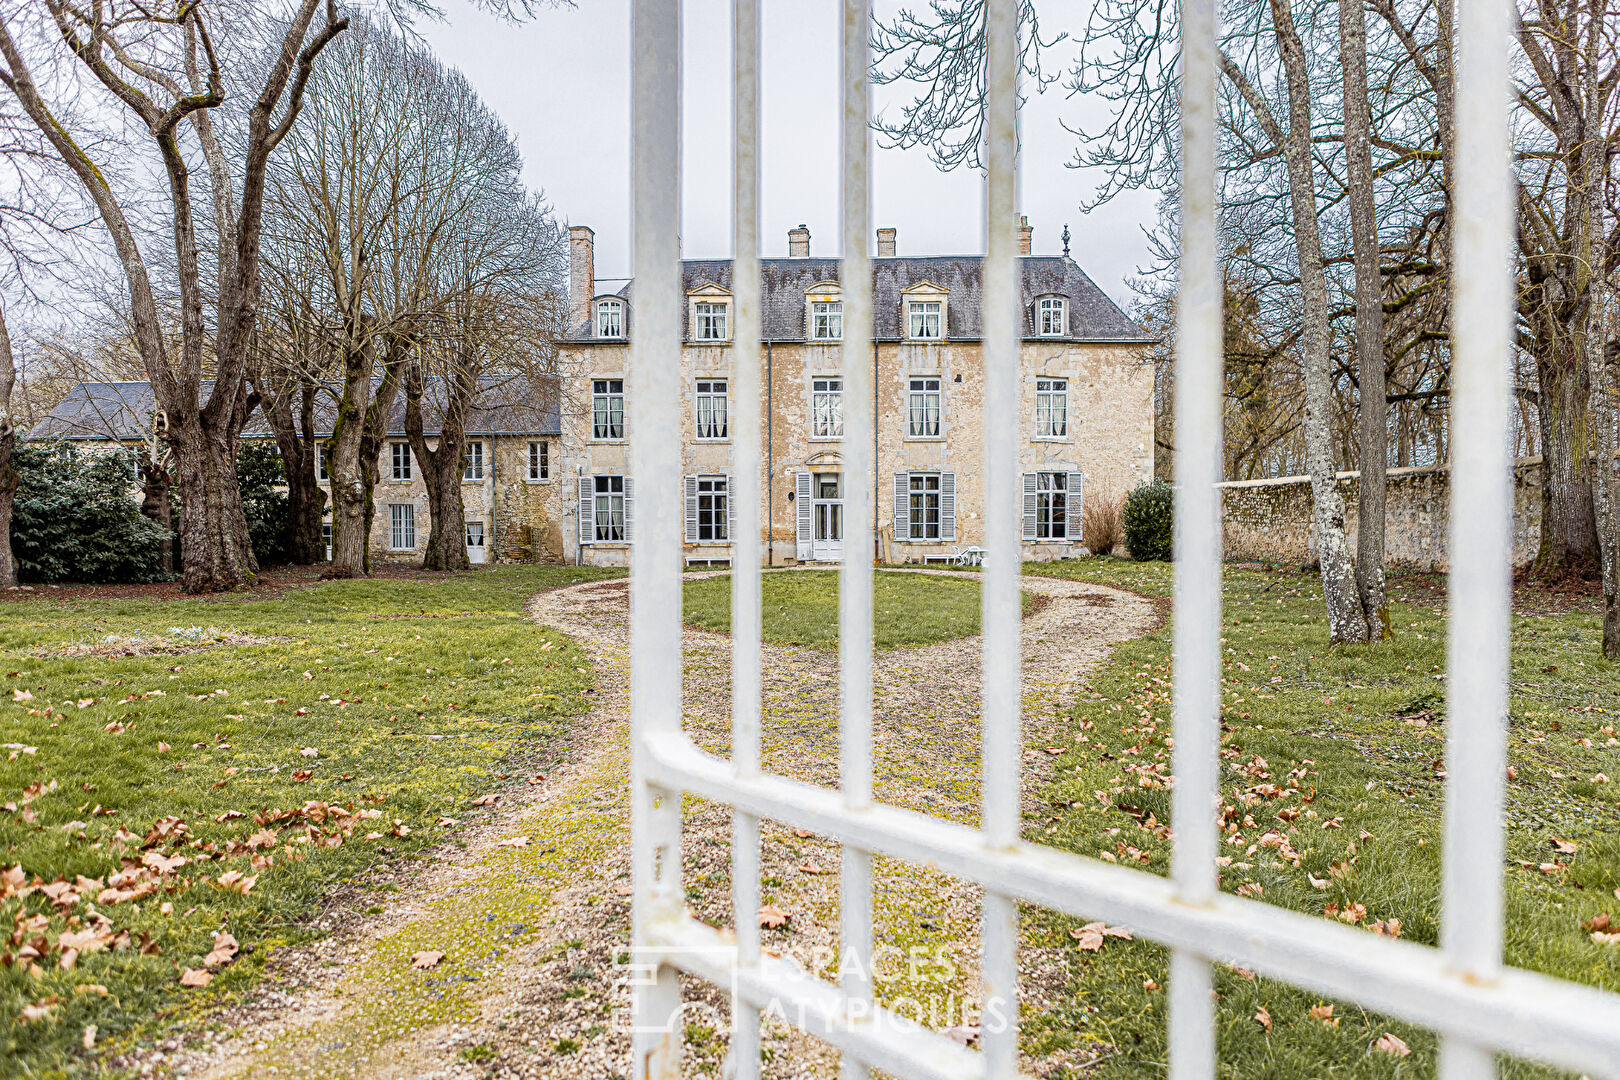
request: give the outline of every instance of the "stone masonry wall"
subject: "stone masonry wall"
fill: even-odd
[[[1307,476],[1222,483],[1225,558],[1299,564],[1312,562],[1316,559],[1312,526],[1312,497]],[[1449,468],[1437,467],[1390,469],[1387,488],[1386,549],[1389,565],[1442,573],[1448,568],[1449,502]],[[1521,566],[1533,559],[1540,540],[1540,459],[1521,459],[1514,471],[1513,565]],[[1337,481],[1347,507],[1347,532],[1353,539],[1357,526],[1358,472],[1337,473]]]

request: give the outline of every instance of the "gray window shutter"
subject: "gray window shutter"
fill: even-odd
[[[812,553],[811,549],[812,531],[812,476],[807,470],[796,473],[796,527],[797,557],[801,560],[810,560]]]
[[[698,478],[694,475],[684,476],[685,521],[684,540],[685,544],[695,544],[698,540]]]
[[[1022,519],[1022,540],[1033,541],[1037,539],[1037,497],[1036,493],[1037,477],[1035,473],[1024,473],[1023,478]]]
[[[956,506],[955,475],[951,472],[942,472],[940,476],[940,532],[942,541],[955,543],[956,539]]]
[[[909,496],[909,473],[893,473],[894,485],[894,502],[893,533],[895,541],[910,541]]]
[[[628,544],[633,542],[634,503],[633,482],[632,477],[626,476],[623,481],[624,505],[624,529],[623,541]]]
[[[726,489],[725,493],[727,513],[726,532],[727,543],[736,544],[736,522],[737,518],[732,479],[732,474],[727,473],[726,478]]]
[[[1067,473],[1067,496],[1066,500],[1067,510],[1067,537],[1072,544],[1081,542],[1083,534],[1083,474],[1079,472]]]
[[[579,541],[582,546],[594,543],[594,477],[586,476],[578,479],[579,517]]]

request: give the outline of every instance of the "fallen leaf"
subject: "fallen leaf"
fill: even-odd
[[[180,980],[180,985],[188,987],[205,987],[209,985],[214,977],[212,973],[204,969],[188,969],[184,970]]]
[[[492,805],[496,803],[501,795],[492,793],[480,796],[472,800],[471,806],[479,806]]]
[[[1335,1027],[1339,1026],[1339,1020],[1333,1016],[1334,1006],[1331,1004],[1313,1006],[1309,1011],[1310,1018],[1321,1022],[1325,1025]]]
[[[108,991],[105,986],[98,984],[82,984],[75,987],[75,992],[81,994],[93,994],[101,996],[108,996]]]
[[[211,967],[227,964],[236,957],[239,948],[238,943],[232,934],[222,932],[214,940],[213,947],[204,960],[205,965]]]
[[[1271,1017],[1267,1008],[1262,1005],[1253,1018],[1256,1022],[1260,1024],[1267,1033],[1271,1033],[1273,1026]]]
[[[1391,1033],[1385,1032],[1373,1045],[1373,1049],[1401,1057],[1409,1056],[1411,1052],[1407,1044],[1401,1039]]]
[[[1611,914],[1605,912],[1581,923],[1581,929],[1585,932],[1604,932],[1610,929],[1612,922]]]
[[[25,1021],[42,1020],[49,1015],[54,1006],[49,1004],[31,1004],[23,1007],[20,1017]]]
[[[81,1040],[82,1045],[85,1050],[92,1050],[94,1047],[98,1030],[97,1025],[86,1025],[83,1029]]]
[[[792,916],[787,912],[781,909],[774,904],[765,904],[758,911],[759,924],[762,928],[775,929],[785,926],[790,920]]]
[[[509,838],[500,842],[498,846],[504,846],[517,848],[526,847],[529,843],[529,839],[525,836],[518,836]]]
[[[949,1027],[942,1030],[941,1034],[962,1046],[970,1046],[978,1040],[980,1032],[979,1026],[975,1024],[963,1024]]]
[[[803,839],[810,838],[813,834],[812,832],[802,829],[795,829],[793,834],[797,837]]]
[[[443,952],[432,950],[425,950],[414,953],[412,959],[412,967],[418,969],[427,969],[435,966],[445,957]]]
[[[29,691],[18,688],[13,688],[13,701],[20,701],[33,700],[33,695]]]
[[[1578,851],[1578,846],[1574,841],[1553,837],[1550,841],[1552,847],[1560,854],[1574,854]]]
[[[319,752],[318,749],[311,747],[304,747],[299,752],[300,756],[315,758],[319,756]]]

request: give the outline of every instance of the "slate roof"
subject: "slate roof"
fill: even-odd
[[[149,382],[142,381],[81,383],[26,433],[28,437],[98,440],[139,438],[150,431],[155,405]],[[525,377],[484,377],[479,399],[468,421],[468,435],[561,435],[560,402],[556,377],[532,379]],[[442,380],[429,379],[424,398],[424,435],[437,436],[442,416]],[[316,407],[317,436],[330,436],[338,389],[334,386],[333,393],[318,395]],[[403,389],[397,394],[386,431],[391,436],[405,437],[405,400]],[[271,433],[262,413],[256,410],[243,430],[243,437],[267,437]],[[201,389],[204,400],[212,387],[206,381]]]
[[[978,255],[874,258],[874,339],[887,342],[903,340],[902,290],[926,281],[948,290],[946,340],[973,341],[981,338],[982,260]],[[1072,260],[1059,256],[1021,256],[1025,335],[1034,338],[1033,300],[1046,294],[1068,298],[1068,337],[1037,339],[1047,341],[1146,343],[1153,341]],[[815,284],[840,279],[841,260],[835,258],[781,257],[761,259],[763,303],[763,339],[776,343],[807,340],[805,295]],[[688,293],[710,282],[730,291],[732,266],[730,259],[683,260],[683,287]],[[588,320],[571,328],[569,342],[593,341],[594,321]],[[633,281],[612,294],[627,300],[627,324],[633,322]]]

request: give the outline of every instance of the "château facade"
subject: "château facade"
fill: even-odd
[[[878,229],[874,276],[873,356],[877,436],[876,537],[854,538],[844,529],[843,400],[841,260],[811,256],[808,228],[790,230],[788,257],[762,259],[762,367],[764,385],[761,489],[768,503],[761,542],[771,565],[838,560],[848,543],[870,543],[875,556],[889,562],[934,562],[983,543],[981,261],[979,256],[899,257],[894,229]],[[1021,223],[1024,332],[1021,354],[1022,558],[1040,561],[1079,555],[1081,510],[1088,495],[1123,492],[1153,477],[1152,341],[1066,256],[1029,255],[1031,228]],[[561,419],[564,472],[573,490],[559,490],[565,559],[601,566],[627,563],[636,510],[628,447],[638,411],[626,394],[630,341],[635,331],[633,282],[608,293],[596,290],[593,230],[571,227],[570,318],[559,367],[573,387]],[[736,524],[730,494],[737,450],[729,428],[734,321],[730,260],[685,260],[686,315],[682,354],[685,559],[690,566],[729,563]]]

